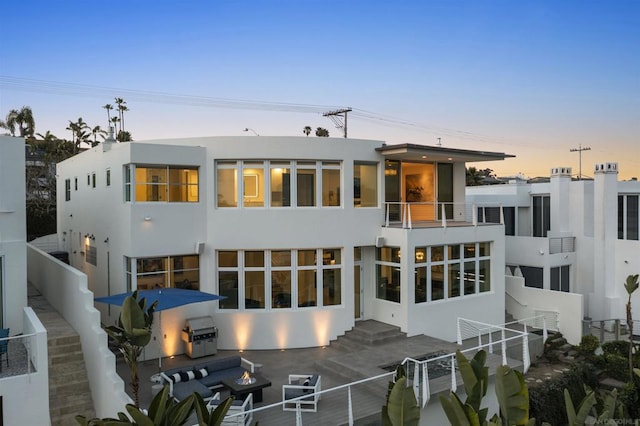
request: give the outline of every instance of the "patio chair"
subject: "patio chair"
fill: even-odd
[[[7,367],[9,366],[8,349],[8,340],[5,339],[9,337],[10,328],[3,329],[3,327],[0,331],[0,371],[2,371],[2,359],[4,358],[6,362]]]
[[[320,398],[319,392],[321,391],[321,376],[317,375],[301,374],[290,374],[288,377],[288,384],[283,385],[283,401],[295,399],[293,401],[283,403],[283,411],[297,411],[297,406],[300,405],[300,411],[317,412],[317,404]],[[308,395],[307,398],[303,396]]]
[[[249,393],[244,400],[234,400],[228,410],[221,424],[223,426],[244,426],[252,424],[253,417],[253,413],[248,411],[253,410],[253,394]],[[216,409],[221,402],[220,392],[216,392],[207,403],[207,407],[210,412]],[[232,417],[229,416],[233,414],[239,414]]]

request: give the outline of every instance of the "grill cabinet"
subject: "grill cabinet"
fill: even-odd
[[[213,318],[208,316],[187,319],[185,326],[181,333],[185,348],[185,353],[191,358],[197,358],[217,354],[217,329],[214,325]]]

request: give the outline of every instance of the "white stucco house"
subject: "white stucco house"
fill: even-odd
[[[570,167],[552,167],[549,182],[543,183],[515,182],[503,185],[468,187],[466,201],[475,205],[480,221],[497,221],[499,216],[499,206],[503,207],[506,238],[506,257],[507,273],[523,276],[525,287],[545,291],[545,296],[535,302],[539,310],[561,311],[563,296],[569,293],[583,296],[582,316],[597,320],[625,319],[625,306],[628,296],[623,285],[628,275],[640,273],[639,207],[640,183],[635,179],[618,182],[618,164],[609,162],[594,164],[594,180],[572,180]],[[507,304],[522,305],[528,302],[510,296],[510,289],[507,285]],[[636,294],[632,302],[640,305],[640,294]]]
[[[25,187],[24,176],[25,170],[24,139],[5,136],[0,136],[0,328],[10,328],[13,335],[22,333],[23,323],[23,309],[27,304],[26,267],[26,228]]]
[[[9,338],[5,340],[7,352],[0,356],[0,424],[49,424],[49,403],[46,331],[32,309],[27,306],[27,256],[25,200],[25,143],[23,138],[0,136],[0,328],[9,330]],[[38,401],[38,410],[25,403],[26,400]]]
[[[162,329],[155,338],[163,344],[147,346],[147,356],[157,356],[156,346],[167,356],[184,352],[179,333],[188,318],[211,315],[218,329],[219,349],[279,349],[325,345],[352,328],[357,319],[373,319],[398,326],[409,335],[424,334],[454,341],[457,316],[501,324],[504,318],[505,227],[497,224],[473,225],[465,200],[465,162],[492,161],[508,158],[507,154],[414,145],[387,145],[380,141],[354,139],[256,136],[252,137],[210,137],[119,143],[109,141],[58,164],[58,233],[60,247],[69,252],[70,264],[87,274],[89,285],[96,297],[155,287],[176,287],[196,289],[227,296],[223,301],[195,304],[162,312]],[[116,320],[118,308],[97,304],[105,324]]]

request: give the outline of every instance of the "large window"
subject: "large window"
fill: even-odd
[[[382,247],[377,249],[376,254],[376,281],[377,285],[376,298],[392,302],[400,303],[401,299],[400,294],[401,283],[400,268],[400,248],[396,247]]]
[[[473,242],[470,243],[424,247],[415,247],[415,303],[431,302],[487,292],[491,290],[490,263],[490,242]]]
[[[532,222],[533,226],[533,237],[546,237],[548,232],[550,229],[550,196],[532,196],[533,212]]]
[[[639,229],[640,218],[639,203],[640,199],[640,195],[618,195],[618,239],[634,240],[638,240],[640,235]]]
[[[279,208],[286,207],[340,207],[342,203],[341,187],[342,173],[342,166],[340,161],[258,161],[221,160],[216,162],[217,192],[217,208],[239,207],[246,208],[261,207]],[[242,176],[242,180],[238,182],[238,176]]]
[[[373,164],[354,162],[354,207],[378,207],[378,187],[377,164]]]
[[[131,201],[133,191],[136,202],[199,202],[198,167],[190,167],[167,165],[144,166],[140,165],[128,165],[124,167],[125,177],[125,201]]]
[[[341,249],[331,248],[327,249],[218,251],[218,276],[219,294],[228,297],[220,302],[220,309],[238,309],[242,310],[261,309],[298,309],[311,307],[340,305],[342,301],[342,278]]]
[[[178,256],[152,257],[142,258],[126,258],[127,284],[128,289],[148,290],[147,289],[171,287],[185,289],[199,290],[199,255],[180,255]]]

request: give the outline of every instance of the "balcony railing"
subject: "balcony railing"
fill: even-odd
[[[530,365],[527,330],[522,331],[460,318],[458,322],[458,343],[462,344],[463,339],[474,339],[479,336],[478,345],[460,350],[469,358],[479,351],[484,350],[494,357],[492,364],[515,365],[522,361],[525,373]],[[431,395],[447,390],[456,391],[458,384],[458,373],[455,353],[442,353],[437,352],[419,359],[405,358],[401,363],[404,367],[408,381],[413,390],[420,407],[424,408],[431,399]],[[344,402],[347,406],[327,405],[319,404],[317,413],[307,413],[311,416],[320,416],[328,422],[322,414],[323,410],[330,410],[332,423],[353,425],[356,416],[354,410],[360,408],[357,401],[363,392],[370,394],[371,390],[379,389],[379,396],[385,394],[387,388],[386,383],[394,377],[396,365],[392,365],[389,372],[317,392],[313,394],[306,394],[295,399],[287,400],[288,404],[295,403],[296,399],[308,399],[320,394],[323,398],[339,395],[339,400]],[[250,411],[260,423],[271,424],[270,420],[278,419],[280,423],[294,424],[292,418],[282,418],[282,401],[276,403],[256,408]],[[299,426],[303,425],[303,413],[299,403],[295,412],[295,424]],[[227,414],[226,421],[249,412],[234,414]],[[522,359],[512,358],[515,353],[520,353]],[[336,414],[340,416],[339,421],[334,421]],[[493,335],[499,338],[486,338]],[[506,356],[508,350],[512,357]]]
[[[461,203],[441,202],[385,202],[384,227],[401,227],[405,229],[411,229],[415,226],[419,227],[430,226],[444,227],[462,224],[477,226],[483,224],[504,224],[504,213],[501,205],[485,205]],[[486,209],[492,209],[489,215]],[[479,209],[482,210],[479,216]]]
[[[36,334],[29,334],[5,338],[0,339],[0,369],[0,380],[4,378],[30,374],[35,372],[35,358],[36,354],[34,352],[37,347],[35,340]],[[5,354],[3,348],[5,343],[7,344]]]

